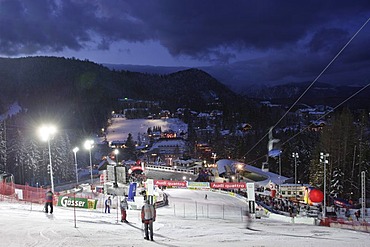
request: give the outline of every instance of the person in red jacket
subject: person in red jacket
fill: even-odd
[[[123,197],[123,198],[120,204],[121,212],[121,222],[129,223],[126,218],[127,216],[126,210],[128,209],[128,203],[126,197]]]
[[[143,237],[147,240],[149,240],[149,231],[150,233],[150,240],[153,241],[153,223],[156,219],[156,210],[154,206],[155,205],[150,204],[148,200],[146,200],[144,205],[142,207],[141,211],[141,215],[142,223],[144,223],[145,229],[144,227],[145,233],[145,237]]]
[[[53,212],[53,196],[54,196],[52,191],[50,190],[48,190],[45,195],[45,202],[46,200],[45,207],[45,213],[48,213],[49,211],[49,206],[50,208],[50,214],[54,213]]]

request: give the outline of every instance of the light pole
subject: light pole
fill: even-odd
[[[299,158],[299,157],[298,153],[294,152],[293,154],[292,152],[292,157],[294,158],[295,166],[295,196],[297,200],[297,158]]]
[[[73,149],[75,161],[76,176],[76,183],[78,186],[78,174],[77,159],[77,152],[80,150],[78,149],[80,148],[76,147]]]
[[[326,216],[326,164],[328,163],[328,159],[326,159],[330,156],[329,155],[328,153],[325,154],[321,152],[320,155],[320,163],[323,163],[324,167],[324,194],[323,211],[323,218],[327,217]]]
[[[116,166],[114,168],[114,180],[115,178],[114,187],[116,188],[118,187],[117,176],[117,172],[118,160],[117,156],[118,156],[119,151],[120,150],[116,149],[114,151],[116,162]]]
[[[279,162],[279,189],[280,191],[281,177],[281,155],[282,151],[279,151],[279,158],[278,156],[279,160],[278,159]]]
[[[50,174],[51,187],[53,194],[54,192],[54,185],[53,174],[53,170],[51,156],[50,140],[56,132],[56,128],[54,126],[50,125],[44,125],[40,127],[39,132],[40,136],[43,141],[47,141],[48,143],[49,160]]]
[[[93,178],[92,169],[93,171],[92,166],[92,161],[91,150],[93,147],[93,145],[94,141],[92,140],[89,140],[85,141],[84,147],[88,150],[89,150],[90,162],[90,169],[91,181],[91,185],[93,185]]]

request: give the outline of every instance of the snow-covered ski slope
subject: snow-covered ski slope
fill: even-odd
[[[162,131],[172,130],[178,134],[182,132],[187,132],[187,124],[176,118],[160,119],[128,119],[121,117],[117,117],[115,118],[111,118],[111,124],[106,131],[106,138],[108,142],[115,141],[126,141],[130,132],[134,140],[137,140],[138,134],[142,134],[147,133],[148,128],[161,127]],[[104,140],[103,138],[100,138],[100,142]]]
[[[182,189],[169,189],[165,191],[169,194],[169,206],[157,209],[157,219],[154,225],[154,242],[144,240],[142,232],[142,224],[139,217],[139,211],[129,210],[127,219],[131,224],[117,222],[117,210],[113,209],[111,214],[103,214],[102,209],[92,210],[76,209],[77,228],[74,227],[74,213],[73,208],[55,207],[53,216],[41,212],[43,205],[16,203],[0,201],[0,246],[89,246],[210,246],[214,247],[223,246],[333,246],[337,247],[344,246],[370,246],[370,235],[367,233],[317,226],[285,223],[265,218],[253,220],[251,227],[255,230],[245,230],[245,222],[241,221],[240,210],[246,205],[243,201],[229,195],[207,191],[198,191]],[[207,207],[209,211],[217,205],[219,209],[217,214],[207,213]],[[225,214],[224,216],[220,208],[224,208]]]

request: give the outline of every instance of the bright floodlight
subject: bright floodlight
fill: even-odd
[[[78,184],[78,172],[77,157],[77,152],[80,150],[78,149],[80,148],[76,147],[73,149],[75,161],[76,176],[76,184]]]
[[[52,125],[42,125],[39,130],[39,134],[42,140],[48,143],[49,159],[50,177],[51,186],[52,192],[54,192],[54,188],[53,171],[51,155],[50,140],[56,132],[56,127]]]
[[[52,136],[56,133],[56,127],[52,125],[44,125],[39,128],[39,134],[41,138],[41,140],[46,141],[48,141],[51,137]]]
[[[93,185],[93,174],[92,169],[93,171],[92,164],[91,150],[93,147],[93,145],[94,141],[92,140],[89,140],[85,141],[84,145],[85,149],[89,150],[90,162],[90,173],[91,185]]]
[[[84,145],[85,149],[89,150],[93,147],[94,141],[92,140],[89,140],[85,141]]]

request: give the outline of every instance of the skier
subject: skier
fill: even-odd
[[[207,200],[207,194],[205,194],[205,200]]]
[[[155,207],[152,204],[151,205],[147,199],[142,207],[141,211],[141,215],[142,223],[144,223],[145,229],[145,237],[143,237],[147,240],[149,240],[149,234],[148,229],[150,232],[150,240],[153,241],[153,222],[155,221],[156,217],[156,211]]]
[[[107,200],[106,198],[105,205],[105,213],[107,213],[107,210],[109,214],[110,212],[110,208],[112,203],[110,195]]]
[[[124,197],[121,202],[120,204],[121,212],[121,222],[130,223],[126,220],[127,212],[126,214],[126,209],[128,209],[128,205],[126,197]]]
[[[48,209],[50,206],[50,214],[54,213],[53,212],[53,193],[50,189],[46,192],[45,197],[45,202],[46,200],[45,207],[45,213],[48,213],[49,210]]]
[[[250,227],[252,220],[251,216],[248,210],[245,211],[246,221],[246,229],[250,229]]]

